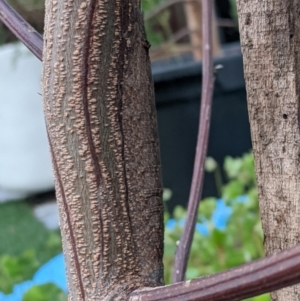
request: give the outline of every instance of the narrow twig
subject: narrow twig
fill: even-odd
[[[201,107],[196,153],[194,165],[194,169],[188,206],[187,214],[182,236],[179,244],[175,258],[175,264],[173,274],[173,283],[183,281],[187,264],[189,253],[194,231],[198,209],[199,200],[201,196],[203,184],[204,172],[204,165],[207,149],[210,123],[211,111],[211,106],[213,91],[214,76],[213,75],[212,44],[212,0],[203,0],[202,19],[203,17],[203,51],[202,84]]]
[[[20,39],[23,44],[39,59],[42,60],[43,39],[41,35],[28,23],[24,19],[4,0],[0,0],[0,19],[12,32],[16,37]]]
[[[265,293],[280,289],[300,282],[300,244],[295,247],[284,251],[278,254],[256,261],[241,266],[230,270],[206,277],[178,283],[158,288],[136,291],[131,294],[130,301],[188,301],[233,301],[253,297]]]

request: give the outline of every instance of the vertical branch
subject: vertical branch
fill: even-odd
[[[182,236],[178,247],[175,259],[175,264],[173,274],[173,282],[178,282],[183,280],[187,264],[189,253],[194,231],[199,202],[201,196],[204,176],[204,164],[207,150],[211,113],[211,105],[212,101],[214,77],[213,74],[212,47],[212,7],[213,3],[212,0],[203,0],[203,5],[202,9],[203,15],[203,68],[202,74],[203,74],[202,86],[201,106],[197,144],[193,175],[189,200],[187,214]]]
[[[4,0],[0,0],[0,19],[23,43],[39,60],[42,60],[42,52],[43,40],[41,35],[32,27]]]
[[[135,289],[147,286],[151,287],[163,284],[163,216],[161,176],[153,85],[151,77],[150,64],[142,17],[138,0],[87,0],[46,0],[46,7],[43,70],[43,92],[45,113],[54,171],[64,250],[66,261],[70,300],[126,300],[128,294]]]

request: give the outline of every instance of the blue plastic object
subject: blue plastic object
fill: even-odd
[[[32,280],[23,282],[23,283],[15,285],[12,294],[6,295],[0,292],[0,301],[22,301],[22,297],[24,293],[34,285],[39,285],[51,282],[55,284],[64,291],[67,292],[67,288],[64,263],[63,254],[60,254],[53,258],[41,267],[35,274]],[[224,230],[226,226],[228,219],[232,213],[232,209],[226,205],[222,199],[218,199],[216,208],[212,216],[212,221],[215,227],[220,230]],[[197,231],[204,235],[209,235],[208,226],[208,222],[202,224],[198,223],[196,225],[196,231]],[[166,224],[166,229],[173,229],[176,223],[172,218]],[[247,201],[247,197],[242,196],[237,199],[237,201],[242,202]],[[179,223],[182,227],[184,224],[184,219]]]

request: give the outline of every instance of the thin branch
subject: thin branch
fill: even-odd
[[[0,0],[0,19],[21,41],[38,59],[42,60],[43,43],[43,39],[41,35],[28,23],[4,0]]]
[[[214,79],[213,70],[212,47],[212,24],[213,2],[210,0],[203,0],[202,16],[203,24],[203,59],[202,74],[203,78],[202,83],[201,108],[199,124],[198,137],[194,168],[193,176],[188,206],[187,215],[181,239],[177,251],[175,259],[175,264],[173,274],[173,283],[183,281],[186,269],[189,253],[194,231],[199,202],[202,192],[204,173],[204,164],[207,151],[211,112],[211,106],[212,100]]]
[[[237,268],[206,277],[152,289],[148,289],[132,292],[130,301],[215,301],[234,301],[252,297],[265,293],[280,289],[300,282],[300,244],[295,247],[290,249],[269,257],[243,265]]]

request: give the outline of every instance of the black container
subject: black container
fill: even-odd
[[[197,136],[200,105],[200,97],[202,74],[202,66],[200,62],[194,62],[191,56],[171,59],[167,61],[152,63],[157,109],[164,187],[169,188],[173,191],[173,196],[167,207],[171,210],[178,204],[186,206],[189,194],[191,180],[193,171],[193,167]],[[215,66],[220,64],[224,68],[217,70],[212,109],[212,116],[208,149],[208,155],[216,159],[222,167],[224,156],[240,156],[251,149],[250,129],[247,109],[245,85],[243,73],[242,55],[239,44],[228,44],[224,47],[222,57],[216,58],[214,62]],[[218,196],[213,175],[205,173],[203,196]]]

